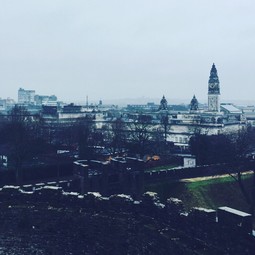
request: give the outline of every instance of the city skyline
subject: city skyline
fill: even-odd
[[[216,63],[221,87],[221,95],[222,101],[248,100],[253,101],[255,80],[253,73],[254,67],[254,46],[255,36],[253,32],[255,23],[252,11],[255,5],[252,1],[216,1],[210,3],[197,0],[191,1],[137,1],[71,1],[63,0],[36,2],[30,0],[22,1],[13,0],[1,2],[0,28],[2,32],[0,36],[2,48],[0,61],[1,71],[0,82],[3,89],[0,98],[10,97],[16,99],[18,88],[32,89],[41,95],[50,95],[55,94],[61,101],[86,101],[86,95],[93,102],[100,100],[111,101],[134,99],[157,99],[165,95],[168,100],[176,99],[190,101],[195,94],[200,103],[206,102],[209,73],[212,63]]]

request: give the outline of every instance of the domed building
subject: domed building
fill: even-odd
[[[190,106],[190,113],[194,113],[198,111],[198,105],[199,107],[198,101],[195,96],[196,95],[194,95],[191,101]]]
[[[212,135],[233,133],[237,132],[246,126],[246,120],[241,110],[236,107],[232,104],[220,104],[220,84],[217,71],[215,64],[213,64],[211,68],[209,77],[208,86],[208,104],[207,109],[199,109],[199,104],[197,99],[194,95],[190,103],[190,108],[189,112],[185,113],[171,113],[171,111],[168,113],[170,117],[170,129],[167,140],[174,142],[175,145],[183,149],[188,148],[189,144],[189,140],[191,136],[198,132],[202,134]]]
[[[168,110],[168,105],[166,104],[168,104],[166,99],[164,95],[163,96],[160,102],[159,111],[165,110],[163,111]]]

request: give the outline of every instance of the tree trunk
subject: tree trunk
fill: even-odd
[[[16,167],[16,183],[18,186],[22,186],[23,184],[23,176],[22,167]]]

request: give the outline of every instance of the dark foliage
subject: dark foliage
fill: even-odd
[[[214,135],[210,136],[203,134],[195,134],[190,140],[190,145],[191,153],[196,156],[197,160],[197,163],[200,165],[220,163],[227,163],[235,161],[238,158],[236,158],[238,151],[236,150],[236,146],[235,142],[232,141],[230,137],[223,135]]]
[[[15,106],[10,113],[8,119],[1,127],[0,137],[1,145],[5,148],[4,152],[8,157],[8,163],[16,169],[16,178],[18,183],[22,183],[22,167],[25,161],[31,160],[34,157],[46,151],[48,147],[44,139],[42,128],[42,122],[39,116],[29,114],[24,107],[19,106]]]

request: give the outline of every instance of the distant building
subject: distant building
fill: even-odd
[[[159,110],[168,110],[168,106],[167,99],[166,101],[164,94],[160,102]]]
[[[22,88],[21,87],[18,91],[18,104],[21,104],[29,106],[36,105],[36,106],[49,105],[55,106],[58,104],[57,99],[58,98],[54,95],[49,96],[45,95],[37,95],[35,94],[35,90],[26,90]]]
[[[20,104],[24,104],[28,105],[33,104],[31,105],[35,104],[35,90],[26,90],[22,88],[21,87],[18,91],[18,103]]]
[[[140,111],[145,112],[156,112],[158,110],[159,106],[152,102],[147,102],[149,103],[145,104],[127,105],[127,111],[140,112]]]
[[[194,113],[198,111],[199,107],[199,105],[198,101],[195,96],[196,95],[194,95],[191,101],[190,106],[190,113]]]
[[[71,104],[65,105],[63,108],[62,112],[65,113],[81,113],[82,111],[82,106],[78,105],[74,105],[72,102]]]
[[[6,112],[12,108],[15,104],[15,101],[14,100],[9,98],[5,99],[1,99],[0,97],[0,111],[2,112]]]
[[[46,115],[56,116],[58,112],[58,110],[57,106],[55,106],[43,105],[42,108],[42,116],[48,116]]]
[[[255,106],[245,106],[247,107],[242,107],[241,109],[245,116],[247,120],[247,122],[253,126],[255,126]]]
[[[4,99],[0,99],[0,109],[1,111],[6,110],[6,100]]]
[[[219,80],[215,64],[213,64],[210,73],[208,84],[208,110],[200,110],[199,107],[198,101],[194,95],[191,101],[189,113],[183,113],[171,114],[171,110],[169,113],[170,118],[169,119],[170,130],[168,134],[168,141],[174,142],[175,145],[184,149],[189,148],[189,141],[191,136],[198,132],[202,134],[213,135],[238,132],[238,131],[246,126],[246,119],[244,115],[241,110],[236,107],[232,104],[220,104],[220,91]]]
[[[97,112],[95,112],[91,109],[87,109],[87,107],[85,107],[71,103],[72,104],[64,105],[63,107],[51,105],[42,105],[41,117],[46,125],[50,125],[53,129],[56,127],[60,128],[64,126],[70,126],[77,122],[77,121],[85,118],[93,120],[95,120]]]
[[[174,145],[184,150],[189,148],[189,142],[191,137],[195,134],[200,133],[200,134],[213,135],[235,133],[246,127],[247,123],[245,116],[241,110],[232,104],[220,104],[220,84],[217,71],[215,64],[213,64],[211,68],[208,83],[208,100],[207,105],[200,105],[195,95],[191,100],[189,107],[185,105],[169,105],[164,95],[159,104],[150,103],[146,104],[129,105],[120,111],[114,112],[108,112],[104,114],[102,119],[98,119],[95,115],[97,123],[102,122],[102,126],[105,120],[109,123],[117,118],[121,118],[124,122],[129,123],[141,121],[141,117],[145,119],[150,133],[157,132],[165,133],[166,141],[174,143]],[[255,123],[255,108],[251,109],[247,109],[246,111],[253,115],[253,123]],[[100,127],[99,123],[97,126]]]
[[[39,95],[35,95],[35,101],[36,105],[49,105],[56,106],[57,104],[57,97],[55,95],[47,96]]]

